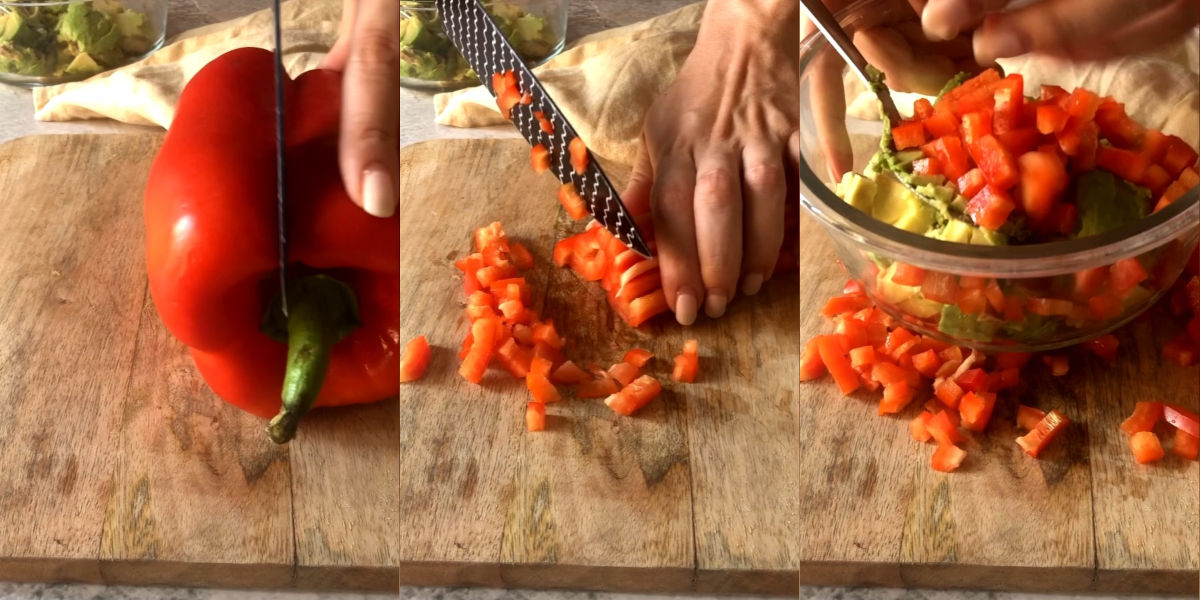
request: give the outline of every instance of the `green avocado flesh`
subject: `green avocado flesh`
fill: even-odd
[[[401,40],[401,76],[425,81],[474,83],[478,80],[475,72],[457,50],[442,28],[440,18],[432,11],[403,9],[408,5],[402,1]],[[554,50],[561,36],[555,32],[546,18],[525,12],[515,4],[500,2],[484,2],[484,7],[492,16],[506,38],[521,57],[531,64],[544,59]]]
[[[127,9],[117,0],[94,0],[90,3],[80,2],[63,5],[44,6],[36,5],[10,7],[7,12],[0,14],[0,72],[35,77],[84,77],[118,66],[143,55],[151,49],[151,33],[145,14]]]

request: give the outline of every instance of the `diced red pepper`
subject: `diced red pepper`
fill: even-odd
[[[870,305],[870,299],[864,294],[848,294],[830,298],[826,304],[822,311],[822,315],[828,317],[833,317],[840,314],[855,312]]]
[[[1039,409],[1025,405],[1018,405],[1017,418],[1017,423],[1018,427],[1027,431],[1031,431],[1036,428],[1039,423],[1045,418],[1046,414]]]
[[[1099,96],[1089,90],[1077,86],[1068,99],[1065,107],[1070,117],[1083,122],[1091,121],[1094,119],[1101,100]]]
[[[1024,117],[1024,97],[1021,90],[1003,86],[997,88],[994,94],[994,104],[993,131],[999,135],[1019,128]]]
[[[860,385],[859,378],[851,366],[840,344],[834,336],[823,336],[819,338],[818,349],[822,361],[828,371],[833,377],[842,395],[848,395],[856,390]]]
[[[570,385],[577,385],[592,380],[591,374],[573,362],[569,360],[560,365],[552,373],[551,380],[556,383]]]
[[[400,382],[404,383],[418,380],[422,378],[430,361],[431,353],[429,344],[425,336],[421,334],[409,342],[406,346],[400,362]]]
[[[922,284],[926,276],[926,270],[906,263],[896,262],[894,268],[891,279],[896,284],[908,286],[918,286]]]
[[[964,391],[955,381],[947,378],[939,385],[935,389],[935,396],[941,403],[950,408],[957,408]]]
[[[987,109],[964,114],[961,119],[961,128],[963,142],[969,147],[977,142],[981,137],[992,134],[992,116],[991,111]]]
[[[1136,402],[1133,413],[1121,423],[1120,428],[1123,432],[1129,435],[1144,431],[1152,431],[1163,415],[1163,405],[1159,402]]]
[[[966,455],[966,451],[952,444],[943,444],[939,442],[938,446],[933,455],[931,461],[932,468],[940,472],[950,472],[956,470],[964,460]]]
[[[958,432],[958,425],[955,421],[956,417],[946,410],[942,410],[933,416],[927,425],[927,428],[932,437],[940,444],[953,445],[963,441],[962,434]]]
[[[967,392],[960,400],[958,408],[963,426],[971,431],[980,433],[985,430],[994,409],[996,398],[995,394],[983,392],[979,393]]]
[[[1066,375],[1069,371],[1069,358],[1065,355],[1053,355],[1047,354],[1042,356],[1043,362],[1050,367],[1052,376],[1058,377]]]
[[[1114,101],[1106,100],[1099,105],[1094,117],[1102,136],[1115,146],[1128,149],[1138,148],[1147,132],[1145,128],[1127,115],[1123,105]]]
[[[607,397],[604,403],[613,411],[623,416],[629,416],[642,408],[661,393],[661,385],[657,379],[649,375],[642,375],[624,387],[618,392]]]
[[[913,173],[917,175],[929,176],[940,175],[944,175],[944,170],[941,164],[936,158],[930,157],[924,157],[913,161],[912,165]]]
[[[1130,446],[1136,461],[1140,464],[1148,464],[1156,462],[1162,459],[1166,455],[1159,439],[1155,433],[1151,431],[1141,431],[1132,435],[1130,439]]]
[[[959,137],[955,135],[946,135],[922,146],[922,150],[926,155],[936,158],[942,166],[943,171],[947,177],[956,180],[964,174],[969,168],[969,157]]]
[[[653,354],[647,350],[635,348],[626,352],[623,357],[623,362],[629,363],[639,368],[643,367],[653,358]]]
[[[836,336],[821,336],[817,346],[822,361],[840,386],[846,381],[847,371],[851,374],[857,387],[858,378],[849,365],[838,341]],[[696,340],[690,339],[685,342],[682,353],[674,358],[673,380],[681,382],[694,382],[698,372],[699,365],[698,344]],[[840,360],[836,369],[829,366],[826,346],[836,349],[836,356],[832,360]]]
[[[1198,356],[1198,351],[1196,343],[1189,338],[1186,333],[1167,342],[1162,349],[1162,356],[1163,360],[1177,364],[1181,366],[1190,366],[1196,364]]]
[[[932,104],[927,98],[918,98],[914,103],[914,118],[919,121],[923,121],[934,115],[934,109]]]
[[[986,372],[978,368],[972,368],[961,374],[955,381],[963,390],[974,392],[988,392],[989,378]]]
[[[878,412],[880,415],[887,414],[895,414],[901,412],[912,400],[915,396],[915,389],[911,388],[905,381],[900,381],[893,384],[884,386],[883,398],[878,406]]]
[[[1148,165],[1142,155],[1136,152],[1108,146],[1100,146],[1096,152],[1095,158],[1097,166],[1133,183],[1140,183],[1143,179]]]
[[[548,149],[543,145],[539,143],[534,145],[531,149],[531,166],[534,171],[540,173],[550,170],[550,157]]]
[[[933,115],[924,119],[922,124],[928,133],[930,139],[934,139],[957,134],[959,121],[950,109],[944,108],[935,108]]]
[[[989,183],[968,202],[966,212],[979,227],[994,231],[1000,229],[1005,223],[1015,207],[1013,201],[1004,190]]]
[[[929,349],[914,355],[912,359],[914,369],[924,376],[932,379],[941,365],[942,361],[935,350]]]
[[[958,288],[956,279],[953,275],[932,271],[928,271],[921,287],[922,295],[927,299],[946,304],[954,304],[957,298]]]
[[[1196,164],[1198,156],[1196,151],[1182,139],[1177,136],[1172,135],[1160,163],[1173,178],[1178,177],[1183,170]]]
[[[1025,435],[1017,438],[1017,442],[1026,453],[1032,457],[1037,458],[1042,451],[1059,435],[1069,426],[1070,420],[1056,410],[1051,410]]]
[[[1037,106],[1037,128],[1040,133],[1047,135],[1052,135],[1061,132],[1067,121],[1068,116],[1065,110],[1052,103],[1044,103]]]
[[[574,220],[582,219],[590,214],[587,205],[577,191],[573,182],[566,182],[559,187],[558,194],[558,199],[570,217]]]
[[[923,443],[929,441],[932,437],[927,427],[928,424],[933,415],[930,411],[924,411],[910,422],[910,433],[914,440]]]
[[[893,141],[898,151],[910,148],[916,148],[922,145],[926,142],[926,137],[924,127],[920,122],[914,121],[904,123],[892,128]]]
[[[537,402],[528,402],[525,415],[527,431],[542,431],[545,429],[546,419],[545,404]]]
[[[1009,152],[1013,156],[1019,156],[1023,154],[1037,149],[1041,140],[1041,135],[1034,127],[1026,127],[995,134],[995,136],[1000,142]]]
[[[957,180],[957,186],[960,194],[965,197],[969,198],[975,196],[983,187],[987,182],[981,170],[977,166],[967,172]]]
[[[1148,278],[1148,274],[1137,259],[1136,256],[1116,261],[1110,268],[1110,284],[1113,290],[1119,293],[1126,292],[1137,286],[1140,283]]]
[[[1098,320],[1103,321],[1115,318],[1122,314],[1123,308],[1121,300],[1109,294],[1099,294],[1088,299],[1089,312],[1092,317]]]
[[[1106,334],[1088,341],[1084,345],[1092,352],[1104,360],[1110,362],[1116,359],[1119,342],[1115,335],[1111,334]]]
[[[588,160],[587,147],[580,137],[575,137],[570,142],[568,146],[572,168],[576,174],[582,174],[587,170]]]
[[[1141,142],[1140,147],[1131,147],[1127,149],[1137,149],[1145,160],[1146,164],[1153,165],[1158,165],[1163,159],[1172,141],[1170,137],[1158,130],[1147,130]]]
[[[995,136],[988,134],[982,136],[968,147],[971,157],[982,171],[989,183],[999,190],[1007,190],[1020,181],[1020,173],[1013,155],[1000,142]]]
[[[553,384],[545,374],[536,372],[532,370],[526,374],[526,384],[535,402],[546,404],[561,401],[561,396]]]
[[[1181,429],[1176,429],[1171,451],[1174,454],[1188,460],[1197,460],[1197,457],[1200,452],[1200,438]]]
[[[1179,406],[1168,403],[1162,403],[1163,419],[1176,428],[1184,431],[1194,436],[1200,437],[1200,417],[1194,412]]]

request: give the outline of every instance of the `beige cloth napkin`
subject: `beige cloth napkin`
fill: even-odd
[[[149,57],[127,66],[99,74],[86,80],[34,89],[35,119],[43,121],[63,121],[106,118],[138,125],[154,125],[167,128],[171,121],[179,94],[197,71],[214,58],[238,47],[274,48],[272,12],[269,8],[244,17],[191,30],[178,35]],[[335,41],[341,13],[341,0],[290,0],[281,5],[281,22],[284,29],[284,66],[292,77],[318,66]]]
[[[593,34],[579,39],[568,49],[533,71],[595,155],[621,164],[631,165],[635,159],[644,115],[652,102],[672,82],[694,44],[704,6],[700,2],[642,22]],[[436,95],[434,101],[437,123],[457,127],[478,127],[505,124],[493,98],[482,85]]]

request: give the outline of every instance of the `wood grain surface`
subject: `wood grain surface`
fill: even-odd
[[[228,587],[397,590],[398,421],[395,400],[369,406],[310,414],[294,443],[278,448],[265,437],[262,421],[223,403],[203,385],[184,347],[163,328],[148,294],[143,252],[142,188],[162,135],[39,136],[0,145],[0,415],[0,550],[0,579]]]
[[[966,445],[969,455],[960,470],[946,475],[929,468],[933,445],[914,442],[906,426],[926,399],[920,396],[902,415],[884,418],[876,414],[877,394],[862,392],[843,398],[830,378],[800,384],[800,440],[814,451],[801,453],[800,576],[803,583],[1058,592],[1160,593],[1197,594],[1200,479],[1196,463],[1169,456],[1156,467],[1135,464],[1125,435],[1117,429],[1139,400],[1169,400],[1196,409],[1200,399],[1197,371],[1161,363],[1157,349],[1180,328],[1158,311],[1152,320],[1119,330],[1120,358],[1110,366],[1082,351],[1072,351],[1069,374],[1055,378],[1037,361],[1030,363],[1020,387],[1002,392],[988,432]],[[818,312],[827,298],[838,293],[847,279],[825,231],[807,214],[802,217],[800,277],[809,291],[801,299],[801,327],[805,340],[833,328]],[[1036,460],[1028,458],[1015,443],[1015,401],[1062,410],[1075,424]]]
[[[402,278],[402,333],[405,340],[424,333],[435,349],[425,380],[401,387],[401,504],[400,570],[403,583],[679,592],[728,591],[797,594],[797,453],[795,387],[799,354],[795,276],[772,281],[754,302],[734,301],[726,318],[683,329],[666,316],[638,330],[627,327],[608,309],[601,288],[549,263],[553,242],[582,227],[567,220],[555,198],[555,178],[530,171],[528,146],[518,140],[438,140],[402,148]],[[567,354],[577,361],[611,365],[633,346],[650,349],[656,357],[648,368],[664,382],[664,394],[633,417],[618,417],[599,400],[567,399],[549,406],[546,432],[526,433],[523,412],[528,395],[523,382],[493,368],[478,387],[459,377],[457,353],[467,330],[461,279],[452,262],[470,252],[472,230],[495,220],[533,251],[537,265],[526,275],[540,293],[537,306],[574,344]],[[699,340],[702,378],[692,385],[670,381],[671,359],[689,336]],[[615,182],[624,182],[624,170],[606,164]]]

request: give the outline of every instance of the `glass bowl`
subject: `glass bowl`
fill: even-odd
[[[1200,188],[1193,187],[1169,206],[1145,218],[1095,236],[1027,245],[991,246],[949,242],[913,233],[874,219],[836,196],[814,128],[812,105],[814,63],[821,53],[832,51],[819,33],[802,40],[800,61],[801,155],[799,170],[801,203],[827,233],[844,268],[882,310],[924,334],[986,352],[1039,352],[1065,347],[1096,338],[1134,319],[1162,297],[1181,274],[1200,237]],[[910,10],[906,1],[861,0],[836,15],[848,34],[880,22],[891,11]],[[845,123],[852,137],[869,136],[877,149],[882,129],[881,121],[858,119],[848,114]],[[1057,82],[1033,80],[1025,74],[1026,93]],[[855,155],[854,171],[861,172],[870,156]],[[896,99],[902,114],[911,114],[912,102]],[[1140,120],[1135,107],[1129,107],[1131,119]]]
[[[55,84],[85,79],[93,75],[137,61],[161,47],[164,40],[169,0],[0,0],[0,82],[29,87]]]
[[[480,84],[477,76],[443,31],[433,0],[399,0],[401,8],[401,85],[415,89],[447,91]],[[568,0],[483,0],[482,4],[497,22],[509,41],[530,68],[550,59],[563,49],[566,37]]]

